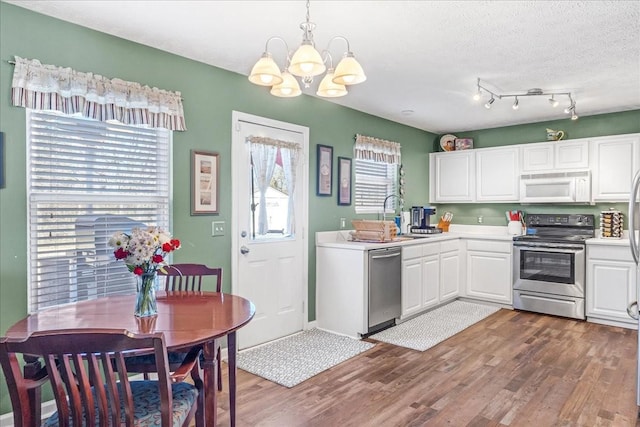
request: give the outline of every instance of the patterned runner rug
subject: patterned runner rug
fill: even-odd
[[[264,345],[239,352],[237,358],[237,367],[271,381],[290,388],[325,370],[330,368],[373,347],[375,344],[362,341],[316,329],[311,329]]]
[[[424,351],[430,348],[496,312],[500,308],[456,300],[446,305],[378,333],[370,336],[371,339],[417,350]]]

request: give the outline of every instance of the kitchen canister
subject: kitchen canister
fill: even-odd
[[[513,235],[521,235],[523,231],[522,228],[522,223],[519,221],[509,221],[507,226],[508,228],[508,234]]]
[[[619,211],[613,208],[606,211],[602,211],[600,215],[600,234],[602,238],[607,238],[618,239],[622,238],[623,230],[623,214]]]

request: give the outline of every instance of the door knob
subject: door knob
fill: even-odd
[[[240,251],[242,254],[246,254],[250,252],[249,248],[243,245],[242,247],[241,245]]]
[[[627,308],[627,312],[630,317],[636,320],[640,319],[639,318],[638,305],[638,301],[633,301],[635,302],[630,303]]]

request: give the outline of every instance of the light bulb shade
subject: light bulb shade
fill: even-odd
[[[326,69],[326,67],[319,52],[309,43],[303,43],[296,51],[291,59],[288,69],[291,74],[301,77],[310,76],[315,76],[323,73]]]
[[[367,79],[361,66],[355,58],[352,52],[347,52],[343,58],[338,64],[334,73],[333,82],[342,85],[351,85],[361,83]]]
[[[280,97],[294,97],[299,96],[302,92],[298,83],[294,76],[286,71],[282,73],[283,81],[282,83],[273,86],[270,92],[272,95]]]
[[[334,73],[331,68],[324,77],[321,82],[316,93],[318,96],[325,97],[340,97],[345,95],[348,93],[345,86],[333,82]]]
[[[264,86],[273,86],[282,83],[283,79],[279,69],[277,65],[268,52],[265,52],[253,67],[249,76],[249,81],[257,85]]]

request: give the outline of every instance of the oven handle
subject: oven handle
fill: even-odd
[[[635,301],[628,305],[627,309],[626,309],[629,316],[634,319],[637,320],[639,319],[638,303],[639,302]],[[635,306],[635,309],[632,308]]]
[[[513,246],[517,249],[523,249],[531,251],[536,251],[553,252],[564,253],[568,252],[577,253],[582,252],[585,250],[584,246],[560,245],[551,245],[537,244],[533,246],[529,244],[519,243],[515,242]]]

